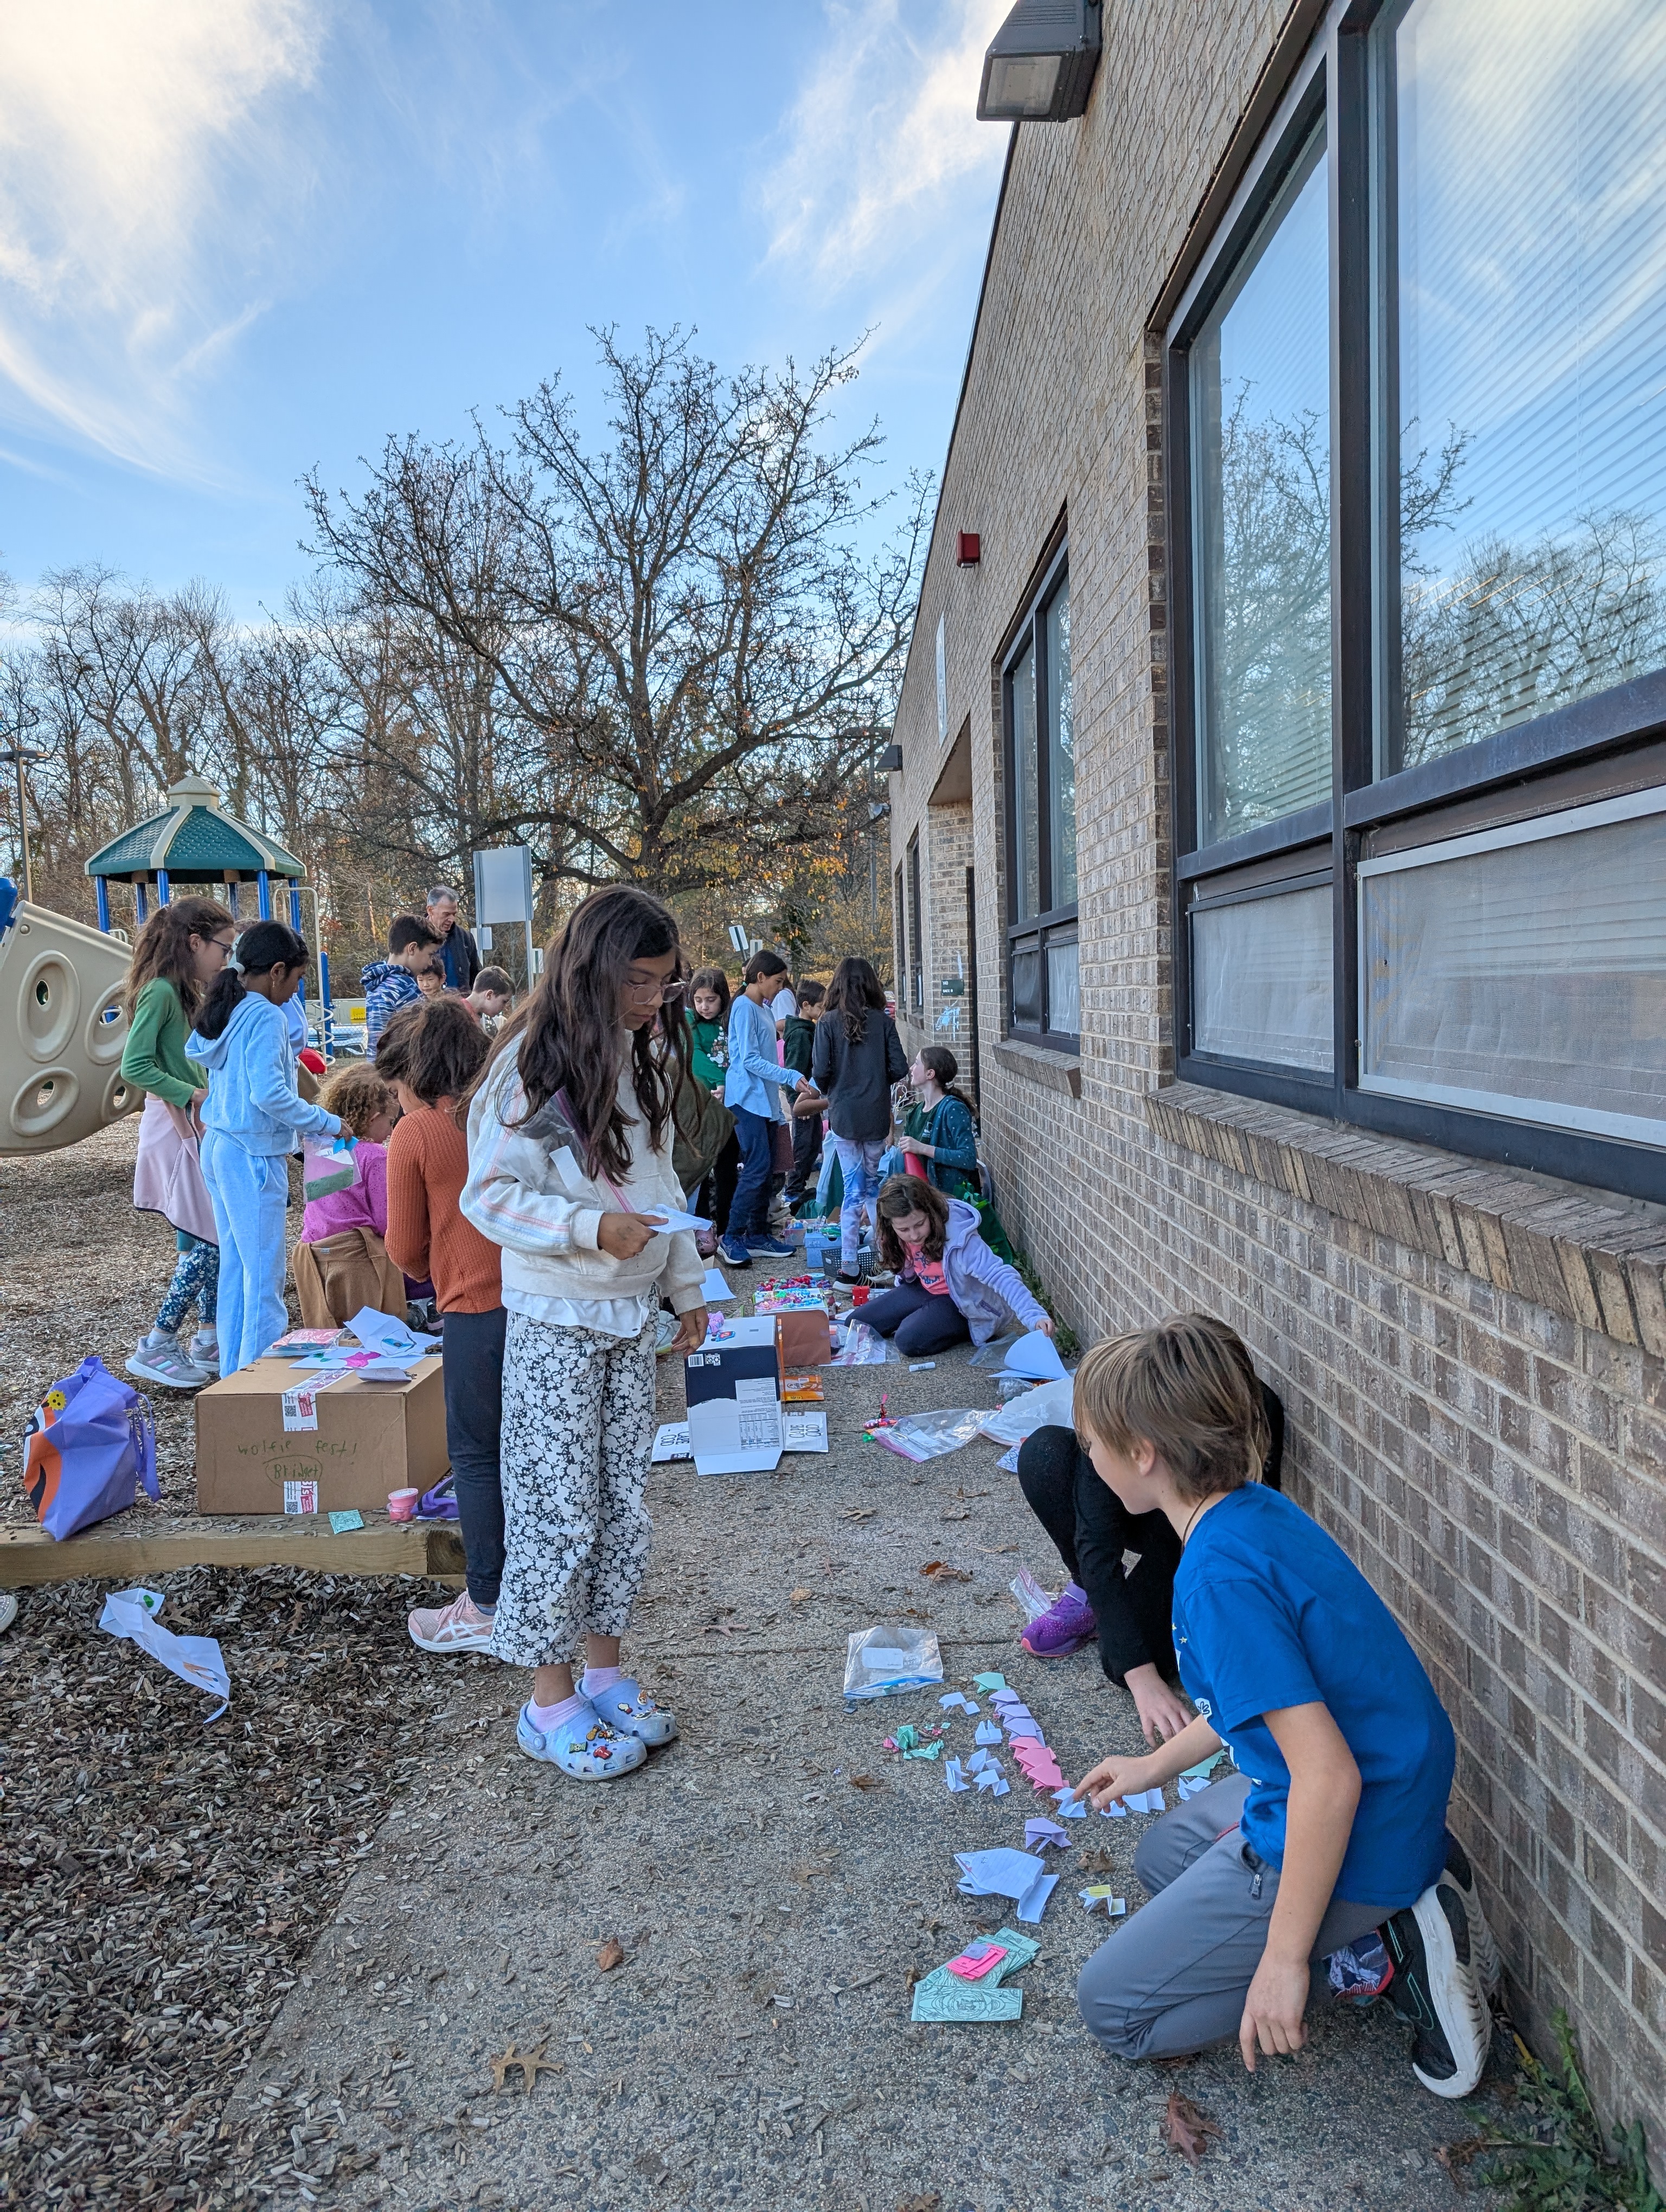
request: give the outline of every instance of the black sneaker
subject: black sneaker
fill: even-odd
[[[1440,1879],[1410,1905],[1395,1913],[1380,1931],[1395,1970],[1387,1994],[1396,2013],[1416,2029],[1412,2060],[1417,2078],[1431,2092],[1447,2100],[1464,2097],[1474,2090],[1485,2067],[1491,2045],[1491,2018],[1474,1964],[1464,1898],[1457,1884]]]
[[[1496,1942],[1481,1906],[1472,1867],[1461,1844],[1449,1831],[1446,1837],[1446,1863],[1439,1882],[1454,1886],[1462,1898],[1468,1931],[1471,1959],[1485,1995],[1489,2000],[1497,1996],[1502,1977],[1502,1962]]]

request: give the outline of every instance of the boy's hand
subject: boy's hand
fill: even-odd
[[[1268,2054],[1294,2054],[1307,2040],[1304,2017],[1310,1990],[1310,1966],[1305,1960],[1289,1962],[1276,1960],[1265,1953],[1247,1993],[1239,2035],[1241,2051],[1248,2071],[1255,2072],[1257,2048]]]
[[[1130,1759],[1120,1753],[1108,1758],[1089,1771],[1073,1788],[1076,1798],[1087,1797],[1097,1811],[1103,1812],[1106,1806],[1128,1791],[1140,1792],[1159,1784],[1158,1777],[1147,1771],[1153,1762],[1144,1759]]]
[[[708,1328],[708,1310],[702,1306],[688,1310],[680,1316],[678,1331],[669,1349],[673,1352],[689,1353],[702,1347],[705,1342]]]
[[[1189,1723],[1193,1717],[1153,1664],[1148,1663],[1128,1669],[1123,1680],[1134,1702],[1145,1739],[1149,1746],[1177,1736]]]
[[[638,1213],[618,1212],[603,1212],[598,1231],[598,1247],[610,1255],[623,1260],[633,1259],[641,1253],[656,1231],[664,1225],[662,1219]]]

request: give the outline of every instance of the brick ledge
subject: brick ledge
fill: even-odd
[[[1557,1312],[1578,1323],[1666,1358],[1666,1224],[1614,1202],[1554,1192],[1511,1170],[1361,1131],[1233,1094],[1182,1083],[1146,1093],[1146,1118],[1157,1135],[1260,1182]]]
[[[995,1041],[991,1048],[997,1062],[1010,1072],[1078,1099],[1081,1095],[1081,1065],[1079,1056],[1044,1048],[1010,1038]]]

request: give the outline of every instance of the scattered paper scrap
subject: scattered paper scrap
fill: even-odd
[[[362,1528],[365,1525],[362,1513],[355,1509],[331,1510],[328,1516],[332,1533],[338,1534]]]
[[[739,1295],[719,1268],[708,1267],[705,1270],[702,1287],[702,1297],[708,1306],[733,1300]]]
[[[1217,2141],[1224,2140],[1219,2126],[1184,2094],[1177,2090],[1171,2092],[1161,2124],[1165,2146],[1179,2151],[1190,2166],[1198,2166],[1211,2138]]]
[[[935,1968],[915,1985],[910,2015],[915,2021],[968,2024],[1012,2021],[1022,2016],[1023,1994],[1019,1990],[1000,1986],[1006,1977],[1023,1969],[1037,1956],[1040,1947],[1035,1941],[1004,1926],[986,1941],[1003,1954],[986,1972],[972,1982],[949,1972],[946,1966]],[[928,2199],[918,2208],[922,2212]]]
[[[829,1449],[826,1410],[819,1408],[796,1407],[784,1411],[782,1425],[783,1451],[787,1453],[806,1452],[825,1455]]]
[[[1059,1877],[1048,1874],[1041,1862],[1025,1852],[1008,1848],[954,1854],[964,1872],[958,1887],[969,1895],[1003,1894],[1014,1899],[1018,1920],[1039,1921]]]
[[[993,1692],[1006,1687],[1004,1676],[997,1672],[987,1671],[975,1674],[972,1678],[973,1686],[986,1692]]]
[[[651,1454],[651,1463],[656,1464],[693,1459],[689,1423],[685,1421],[661,1423],[657,1429]]]
[[[1091,1913],[1102,1905],[1108,1917],[1116,1918],[1127,1916],[1126,1899],[1116,1895],[1109,1885],[1092,1885],[1079,1893],[1085,1909]]]
[[[943,1742],[939,1740],[910,1747],[902,1753],[904,1759],[927,1760],[934,1760],[941,1754],[945,1747]]]
[[[966,1780],[962,1761],[954,1756],[945,1759],[944,1771],[946,1787],[952,1792],[964,1792],[972,1786]]]
[[[971,1945],[957,1958],[946,1962],[946,1971],[968,1982],[979,1980],[1001,1962],[1008,1954],[1005,1947],[983,1938]]]
[[[1010,1785],[995,1767],[987,1767],[977,1772],[976,1788],[997,1798],[1009,1793]]]
[[[100,1619],[100,1628],[118,1638],[134,1641],[181,1680],[219,1700],[204,1717],[204,1724],[218,1718],[228,1707],[230,1691],[228,1674],[218,1641],[210,1638],[178,1635],[159,1625],[156,1617],[165,1606],[162,1593],[140,1587],[106,1595]]]
[[[981,1746],[998,1744],[1002,1741],[1002,1729],[991,1720],[981,1720],[975,1732],[975,1741]]]

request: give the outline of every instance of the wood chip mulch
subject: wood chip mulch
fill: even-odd
[[[234,1686],[230,1711],[205,1727],[210,1704],[136,1648],[98,1632],[106,1583],[26,1593],[0,1651],[0,2206],[178,2206],[225,2212],[374,2160],[347,2138],[347,2123],[284,2095],[267,2094],[257,2118],[231,2124],[224,2112],[344,1887],[418,1759],[408,1752],[445,1685],[414,1671],[404,1612],[427,1592],[410,1583],[198,1570],[166,1577],[165,1626],[220,1638]]]

